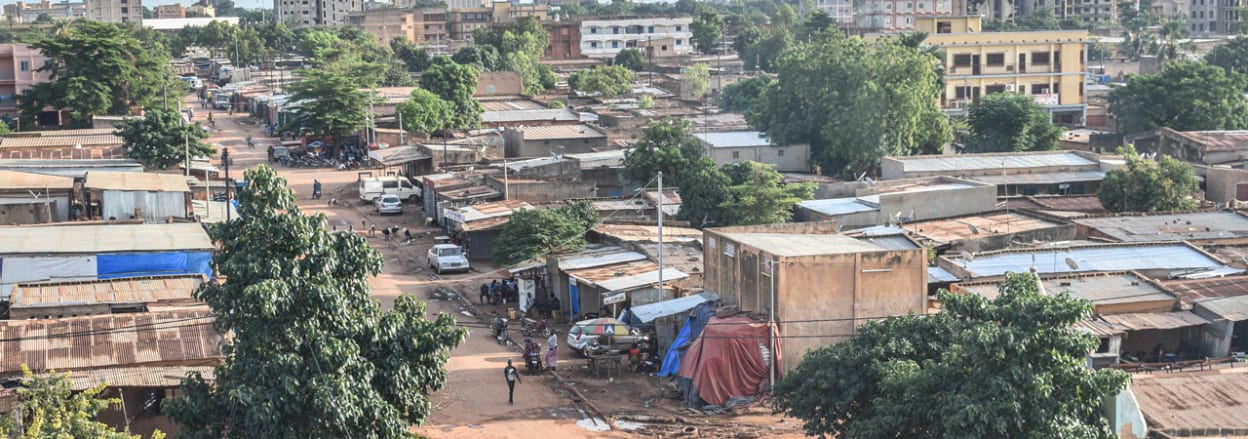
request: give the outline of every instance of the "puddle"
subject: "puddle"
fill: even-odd
[[[603,432],[610,431],[611,429],[610,425],[605,421],[599,418],[585,418],[577,421],[576,424],[580,427],[590,431],[599,432]]]
[[[635,422],[623,420],[614,420],[614,426],[622,430],[631,431],[639,429],[645,425]]]

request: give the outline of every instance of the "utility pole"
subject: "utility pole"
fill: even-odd
[[[663,241],[663,219],[664,215],[663,208],[663,176],[661,171],[657,174],[658,191],[657,222],[658,228],[657,232],[658,238],[658,286],[661,295],[663,287],[663,272],[664,268],[663,259],[664,254]]]

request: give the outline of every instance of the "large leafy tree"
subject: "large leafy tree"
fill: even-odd
[[[693,99],[700,99],[706,96],[710,90],[710,78],[709,67],[703,63],[684,68],[682,84],[682,97]]]
[[[1038,291],[1038,278],[1029,274],[1009,274],[999,287],[1001,295],[993,301],[978,295],[939,292],[943,312],[922,316],[903,316],[865,324],[856,338],[807,353],[795,370],[787,375],[775,388],[775,408],[802,420],[807,435],[872,438],[998,437],[1003,438],[1112,438],[1117,437],[1102,413],[1102,400],[1114,397],[1126,387],[1127,374],[1111,369],[1092,370],[1086,366],[1086,355],[1097,347],[1097,337],[1072,329],[1073,324],[1093,313],[1091,303],[1065,294],[1044,295]]]
[[[785,184],[781,174],[768,165],[751,161],[746,161],[725,165],[723,171],[731,181],[726,200],[720,204],[722,225],[747,225],[785,223],[792,219],[794,206],[801,201],[813,198],[815,186],[812,182]]]
[[[1052,150],[1057,149],[1061,136],[1061,129],[1052,124],[1050,114],[1029,96],[1010,93],[993,93],[970,105],[967,120],[971,134],[966,143],[966,152],[1006,152]]]
[[[692,34],[692,40],[702,53],[710,53],[719,44],[723,34],[725,24],[722,16],[716,12],[709,11],[701,13],[691,24],[690,27]]]
[[[433,65],[421,76],[420,83],[421,87],[435,94],[452,105],[453,111],[452,117],[448,119],[447,128],[463,129],[476,127],[480,122],[480,117],[483,110],[479,102],[473,98],[477,88],[478,70],[472,66],[459,64],[444,56],[434,58]]]
[[[305,128],[313,134],[339,136],[354,132],[365,126],[366,110],[368,96],[358,89],[353,79],[341,73],[325,70],[305,70],[299,81],[290,86],[292,102],[297,102],[288,126],[293,129]]]
[[[1219,67],[1229,74],[1234,73],[1244,74],[1248,75],[1248,38],[1234,38],[1213,48],[1205,55],[1204,59],[1208,64]]]
[[[37,70],[49,73],[50,80],[26,89],[18,98],[22,117],[31,120],[46,108],[68,111],[70,125],[84,125],[95,115],[127,115],[135,106],[152,106],[160,103],[163,90],[180,90],[163,49],[148,47],[128,29],[115,24],[84,20],[66,24],[58,32],[37,39],[32,45],[48,58],[48,63]]]
[[[20,419],[22,428],[14,425],[14,418],[8,414],[0,418],[0,437],[17,439],[72,438],[117,439],[139,439],[140,436],[117,431],[110,426],[95,420],[98,414],[112,404],[121,403],[120,399],[101,399],[96,397],[107,388],[107,383],[79,392],[73,391],[69,373],[59,374],[53,371],[46,375],[36,375],[23,364],[23,387],[17,390],[19,402],[14,412]],[[158,430],[152,435],[152,439],[164,439],[164,434]]]
[[[157,108],[148,110],[145,116],[128,119],[119,124],[116,133],[122,137],[127,156],[137,160],[149,168],[165,169],[186,162],[188,152],[191,157],[215,156],[215,149],[203,142],[209,135],[199,124],[185,124],[181,114],[174,110],[165,110]]]
[[[640,71],[644,69],[646,65],[646,61],[642,53],[638,49],[632,48],[627,48],[620,51],[616,56],[613,65],[621,66],[633,71]]]
[[[1132,145],[1125,149],[1118,151],[1126,157],[1127,165],[1126,170],[1114,170],[1107,173],[1098,190],[1098,197],[1106,209],[1113,212],[1150,212],[1188,210],[1198,208],[1198,203],[1191,195],[1198,190],[1198,181],[1191,165],[1169,156],[1163,156],[1158,162],[1142,157]]]
[[[574,90],[589,93],[597,93],[598,97],[609,98],[630,93],[632,91],[631,84],[634,78],[633,71],[619,65],[603,66],[579,71],[570,76],[568,80],[569,87]]]
[[[704,156],[703,145],[693,132],[693,125],[688,120],[675,120],[667,118],[651,122],[634,148],[625,158],[625,174],[632,182],[652,187],[659,172],[663,173],[665,187],[679,187],[682,202],[679,217],[697,227],[726,225],[721,218],[720,206],[727,198],[727,189],[731,182],[710,157]]]
[[[1248,86],[1248,76],[1199,62],[1181,62],[1169,64],[1158,74],[1132,76],[1127,85],[1113,90],[1108,96],[1111,114],[1118,119],[1120,133],[1134,133],[1164,127],[1180,131],[1217,130],[1236,130],[1248,128],[1248,102],[1242,93]]]
[[[599,219],[597,213],[588,202],[584,201],[554,209],[532,209],[513,212],[507,224],[503,226],[495,243],[495,255],[494,260],[497,265],[510,265],[534,258],[551,252],[574,251],[582,248],[586,245],[585,234]]]
[[[389,311],[369,296],[368,278],[380,273],[384,260],[359,234],[327,231],[325,215],[307,216],[300,211],[291,192],[271,168],[262,165],[245,173],[248,186],[239,192],[239,218],[219,226],[212,233],[222,247],[213,260],[222,281],[205,283],[194,295],[213,309],[215,330],[233,335],[224,347],[226,362],[215,369],[215,382],[210,383],[196,373],[183,380],[182,396],[167,403],[165,412],[184,427],[182,437],[215,438],[407,437],[410,424],[419,423],[431,413],[428,393],[445,385],[448,351],[463,341],[467,331],[455,327],[454,319],[445,313],[431,320],[426,317],[424,304],[414,296],[400,296]]]
[[[483,71],[493,71],[498,70],[501,64],[500,54],[494,46],[486,45],[472,45],[464,48],[455,53],[452,58],[454,62],[464,65],[472,65]]]
[[[811,145],[813,158],[830,172],[851,175],[874,172],[883,156],[935,152],[952,137],[948,116],[938,107],[939,77],[931,57],[919,49],[905,46],[890,38],[871,43],[832,31],[812,36],[810,42],[801,44],[781,55],[778,66],[779,79],[767,91],[747,116],[748,121],[778,143],[807,143]]]
[[[423,47],[418,46],[405,38],[397,38],[390,41],[390,46],[396,57],[403,62],[409,72],[422,72],[431,65],[432,60],[428,50]]]
[[[521,74],[526,94],[534,95],[555,87],[557,80],[549,66],[542,65],[539,62],[549,44],[549,33],[536,17],[523,17],[504,27],[492,28],[480,28],[473,31],[474,42],[479,49],[468,48],[457,53],[454,61],[461,64],[471,63],[476,64],[485,71],[513,71]],[[496,56],[490,56],[490,49],[496,52]]]
[[[426,133],[435,133],[443,130],[450,119],[453,110],[451,105],[434,94],[424,89],[414,89],[408,100],[402,103],[397,107],[397,111],[401,116],[404,130]]]
[[[729,85],[724,88],[719,106],[721,111],[745,113],[751,111],[759,98],[775,80],[767,76],[756,76]]]

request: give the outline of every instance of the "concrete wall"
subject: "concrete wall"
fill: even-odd
[[[522,129],[506,128],[504,132],[505,157],[541,157],[548,156],[553,153],[566,154],[573,154],[594,152],[595,149],[607,148],[608,144],[606,136],[597,138],[577,139],[556,139],[526,140]]]
[[[1001,175],[1002,169],[988,169],[920,172],[904,172],[905,157],[897,158],[885,157],[881,163],[881,180],[891,180],[909,178],[937,177],[941,176],[956,177],[982,176],[986,175],[997,176]],[[1061,151],[1067,153],[1074,153],[1091,160],[1095,164],[1080,166],[1049,166],[1024,169],[1009,169],[1008,174],[1040,173],[1059,172],[1092,171],[1100,170],[1099,162],[1100,155],[1084,151]],[[976,157],[1010,156],[1018,156],[1051,154],[1055,152],[1038,152],[1034,153],[1015,153],[975,154]]]
[[[1011,246],[1012,242],[1050,242],[1075,240],[1077,228],[1075,224],[1060,224],[1055,226],[1012,233],[988,236],[980,238],[956,240],[951,242],[946,252],[951,253],[956,253],[964,251],[971,252],[980,252],[1007,249]]]
[[[967,215],[995,210],[997,189],[995,185],[987,184],[978,184],[974,186],[951,188],[938,191],[914,192],[900,192],[880,195],[880,211],[881,219],[892,218],[897,212],[903,217],[910,217],[912,221]]]
[[[562,161],[553,161],[537,166],[531,166],[520,169],[507,169],[508,178],[525,179],[561,180],[566,181],[579,179],[581,171],[579,163],[576,160],[566,159]]]
[[[1102,410],[1119,439],[1145,439],[1148,435],[1148,428],[1142,412],[1128,382],[1127,386],[1123,391],[1113,398],[1107,398],[1103,401]]]
[[[0,195],[0,225],[29,224],[69,221],[70,200],[69,191],[59,191],[52,194],[51,203],[45,203],[48,197],[42,196],[37,201],[28,193],[11,192]]]
[[[516,72],[483,72],[479,74],[477,88],[474,96],[511,96],[523,94],[523,86],[521,74]]]
[[[524,201],[530,203],[547,203],[561,201],[569,199],[594,198],[597,192],[597,186],[592,182],[545,181],[537,180],[510,180],[505,186],[502,176],[489,176],[486,181],[486,185],[500,192],[507,190],[507,199]]]
[[[594,197],[620,197],[626,194],[632,194],[631,190],[635,185],[628,182],[624,175],[624,168],[607,168],[585,169],[581,171],[580,180],[584,182],[593,182],[597,188]]]
[[[169,217],[186,217],[188,210],[188,194],[183,192],[116,191],[109,190],[100,192],[101,218],[106,219],[113,217],[119,220],[129,219],[136,213],[136,209],[141,209],[142,219],[149,223],[166,223]]]
[[[1242,184],[1248,185],[1248,170],[1221,167],[1195,166],[1196,174],[1205,176],[1205,196],[1207,200],[1219,203],[1226,203],[1237,199],[1237,187]]]
[[[718,166],[745,161],[753,161],[771,165],[781,172],[810,172],[809,145],[805,144],[795,144],[794,145],[727,148],[710,148],[710,154]]]

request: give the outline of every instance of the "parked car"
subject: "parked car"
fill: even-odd
[[[381,215],[390,214],[402,214],[403,209],[402,200],[396,195],[390,194],[386,194],[377,198],[374,202],[377,214]]]
[[[632,328],[620,321],[619,325],[626,329],[617,330],[615,334],[594,334],[590,328],[604,319],[582,320],[574,324],[569,330],[565,343],[571,348],[582,353],[586,357],[615,350],[626,350],[646,337],[636,328]],[[616,320],[608,318],[604,320]]]
[[[462,247],[452,244],[439,244],[433,246],[428,252],[427,256],[430,266],[436,273],[441,274],[448,272],[461,271],[465,272],[469,270],[470,266],[468,261],[464,254]]]

